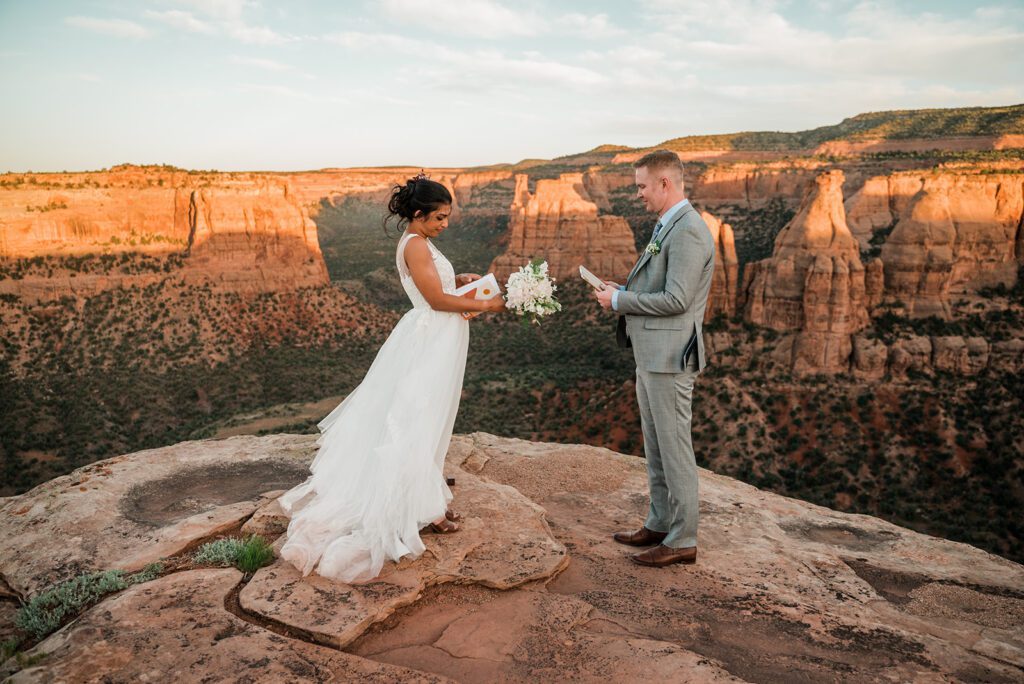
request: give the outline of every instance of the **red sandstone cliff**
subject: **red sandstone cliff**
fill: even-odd
[[[46,299],[75,294],[88,295],[113,287],[150,283],[176,276],[189,283],[205,282],[226,290],[271,291],[326,284],[328,277],[317,240],[316,227],[287,178],[251,174],[192,173],[125,167],[102,173],[11,176],[0,190],[0,257],[10,260],[108,254],[100,269],[80,273],[58,259],[41,271],[30,271],[22,277],[0,279],[0,291],[36,299]],[[135,254],[147,257],[165,266],[141,274],[124,267]]]
[[[807,183],[821,171],[824,165],[818,162],[809,161],[800,163],[790,162],[780,162],[767,164],[741,163],[711,166],[691,183],[692,189],[690,193],[695,202],[711,206],[722,204],[734,204],[751,208],[761,207],[775,197],[795,200],[800,197]]]
[[[868,293],[865,283],[865,269],[860,259],[858,243],[847,227],[842,199],[843,172],[832,171],[818,176],[809,188],[795,217],[777,236],[772,257],[750,265],[745,277],[746,293],[746,319],[754,323],[777,330],[798,332],[792,351],[794,369],[845,370],[851,350],[850,335],[868,326],[868,305],[878,293]]]
[[[700,212],[710,231],[715,245],[715,264],[712,285],[708,298],[705,320],[709,320],[719,313],[731,316],[736,313],[737,297],[737,281],[739,264],[736,252],[734,234],[731,225],[721,221],[707,211]]]
[[[600,276],[611,279],[625,277],[637,259],[633,233],[625,219],[615,216],[599,216],[597,207],[584,188],[582,173],[561,174],[560,179],[542,179],[537,181],[535,194],[529,192],[527,174],[516,175],[516,188],[510,211],[509,241],[507,251],[492,263],[491,268],[502,281],[512,272],[536,257],[548,261],[550,274],[556,278],[577,277],[579,264],[583,264]]]
[[[950,295],[974,292],[981,288],[1000,285],[1012,287],[1017,281],[1020,228],[1024,214],[1024,179],[1018,174],[950,174],[936,173],[922,177],[920,189],[909,201],[882,248],[881,257],[885,267],[886,296],[903,302],[911,315],[950,315]]]

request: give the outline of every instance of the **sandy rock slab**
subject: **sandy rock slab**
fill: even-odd
[[[441,683],[449,679],[365,659],[297,639],[287,638],[246,621],[225,610],[225,599],[241,579],[241,573],[233,569],[179,572],[130,589],[93,607],[78,619],[36,646],[27,656],[44,655],[37,664],[14,673],[11,682],[322,682],[333,681]]]
[[[644,460],[588,446],[533,443],[479,433],[456,438],[449,459],[484,478],[512,486],[545,508],[552,533],[570,551],[570,566],[538,591],[571,598],[589,606],[587,629],[614,640],[620,650],[639,640],[669,644],[683,652],[696,654],[730,675],[749,681],[971,681],[1016,682],[1024,678],[1024,567],[967,545],[920,534],[870,516],[846,514],[758,489],[701,469],[699,551],[698,564],[657,569],[637,566],[627,556],[636,550],[613,542],[612,532],[639,527],[647,511],[647,481]],[[417,641],[418,656],[399,661],[383,655],[375,657],[455,677],[452,662],[426,657],[437,652],[436,635]],[[432,606],[426,599],[405,612],[390,638],[400,640]],[[515,671],[516,656],[492,653],[505,673]],[[533,681],[556,681],[558,677],[537,675]],[[361,653],[366,642],[353,645]]]
[[[304,578],[288,563],[280,558],[272,565],[259,571],[238,595],[241,607],[250,613],[309,633],[322,642],[344,647],[375,623],[384,620],[398,609],[416,601],[427,587],[444,583],[473,583],[496,589],[508,589],[556,575],[568,562],[565,546],[554,539],[545,520],[545,511],[510,486],[490,482],[458,468],[459,453],[449,459],[448,474],[457,476],[452,507],[464,516],[459,533],[443,535],[423,533],[427,549],[419,559],[386,564],[379,578],[367,584],[347,585],[312,574]]]
[[[619,682],[662,681],[683,683],[739,681],[715,662],[670,642],[624,634],[622,629],[597,616],[593,606],[573,597],[540,591],[495,592],[474,596],[460,589],[445,592],[412,613],[393,630],[369,634],[354,645],[351,652],[388,663],[448,674],[459,682],[559,682],[566,681]]]
[[[114,568],[132,570],[179,552],[197,540],[235,526],[267,502],[261,497],[262,493],[286,489],[305,479],[315,448],[315,436],[275,435],[267,437],[239,437],[191,442],[119,456],[91,464],[40,485],[22,495],[0,499],[0,574],[13,590],[25,598],[50,584],[83,572]]]

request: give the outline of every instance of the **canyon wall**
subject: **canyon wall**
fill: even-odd
[[[951,300],[954,295],[975,293],[982,288],[1000,285],[1011,288],[1017,281],[1020,226],[1024,215],[1024,176],[1017,174],[929,174],[921,179],[921,187],[898,217],[896,224],[882,247],[881,257],[885,267],[886,296],[905,304],[908,314],[916,316],[936,315],[949,318]]]
[[[698,176],[691,185],[690,195],[695,202],[710,206],[725,204],[733,204],[749,208],[755,208],[765,205],[773,198],[780,197],[794,203],[800,199],[806,186],[824,167],[823,163],[807,161],[803,162],[779,162],[763,164],[747,163],[723,164],[711,166]]]
[[[0,189],[0,260],[28,264],[25,269],[0,280],[0,291],[34,300],[57,298],[66,295],[87,295],[115,287],[152,283],[170,277],[189,283],[207,283],[227,291],[270,291],[326,284],[328,277],[317,239],[316,227],[288,178],[254,174],[205,174],[126,167],[102,173],[29,175],[10,177]],[[149,267],[139,272],[132,262],[145,258]]]
[[[881,293],[867,290],[865,268],[860,258],[858,243],[847,227],[842,199],[843,172],[831,171],[818,176],[808,189],[797,213],[776,238],[772,257],[749,265],[745,277],[745,318],[752,323],[779,331],[800,333],[793,342],[792,359],[794,368],[841,371],[846,365],[851,351],[850,335],[869,325],[868,307]]]
[[[601,277],[609,279],[622,279],[629,273],[637,258],[634,236],[627,221],[619,216],[598,215],[598,207],[584,188],[583,173],[567,173],[556,179],[537,179],[535,192],[530,194],[527,174],[517,174],[515,192],[510,209],[509,241],[506,252],[494,260],[490,268],[502,282],[514,271],[537,257],[548,261],[550,274],[557,279],[578,277],[578,266],[582,264]]]
[[[715,262],[712,285],[706,307],[705,321],[710,320],[720,313],[731,317],[736,313],[737,299],[737,284],[739,264],[736,252],[734,232],[731,225],[723,222],[707,211],[700,211],[701,215],[710,230],[715,246]]]

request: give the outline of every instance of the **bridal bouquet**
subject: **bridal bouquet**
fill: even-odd
[[[532,322],[539,325],[538,318],[561,310],[561,304],[554,298],[553,293],[557,289],[549,275],[547,261],[535,260],[511,274],[506,285],[506,307],[523,317],[524,324],[528,315],[532,315]]]

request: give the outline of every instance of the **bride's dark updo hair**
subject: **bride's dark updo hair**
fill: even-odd
[[[396,184],[392,190],[387,207],[388,212],[384,218],[385,232],[392,218],[397,217],[397,227],[402,230],[419,212],[424,216],[444,206],[452,204],[452,197],[448,189],[440,183],[430,180],[422,173],[410,179],[403,185]]]

